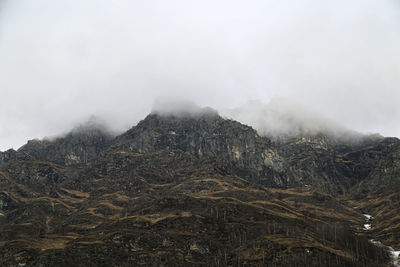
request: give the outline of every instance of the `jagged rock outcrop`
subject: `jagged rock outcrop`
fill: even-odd
[[[376,167],[388,139],[380,138],[373,136],[337,137],[324,134],[318,134],[272,141],[266,137],[259,136],[252,128],[234,121],[224,119],[214,112],[194,117],[182,117],[171,115],[166,116],[155,114],[151,114],[136,126],[113,141],[112,149],[120,149],[144,153],[162,150],[170,150],[177,149],[196,156],[200,158],[206,156],[225,160],[236,175],[247,178],[251,182],[267,186],[281,187],[283,188],[297,186],[315,186],[327,192],[335,194],[342,194],[348,192],[351,188],[367,178]]]
[[[375,151],[375,159],[374,164],[371,164],[373,167],[372,171],[367,175],[369,176],[357,185],[357,189],[361,192],[367,193],[371,191],[398,185],[400,182],[400,140],[396,138],[385,138],[374,147]]]
[[[228,169],[236,175],[243,177],[256,184],[281,188],[315,186],[324,191],[335,195],[347,193],[355,186],[369,187],[380,184],[381,177],[393,171],[396,178],[398,173],[391,167],[393,162],[399,160],[390,158],[398,140],[374,136],[363,136],[358,134],[353,138],[349,136],[344,137],[324,134],[318,134],[271,140],[266,137],[261,136],[252,128],[235,121],[224,119],[216,113],[209,111],[197,114],[175,115],[150,114],[145,119],[125,133],[115,138],[101,126],[95,125],[86,125],[73,130],[65,136],[50,140],[32,140],[18,150],[26,156],[67,166],[83,164],[87,164],[95,159],[112,151],[127,151],[139,153],[150,153],[165,150],[178,150],[192,155],[200,159],[204,157],[214,158],[224,162]],[[9,155],[3,157],[10,157],[12,153],[8,151]]]
[[[235,174],[248,178],[250,181],[267,185],[284,185],[279,156],[276,151],[272,150],[271,142],[269,139],[260,137],[255,130],[238,122],[224,119],[217,114],[210,113],[192,117],[180,117],[171,115],[167,116],[151,114],[144,120],[127,132],[116,139],[111,149],[119,149],[144,153],[153,152],[161,150],[180,150],[186,153],[191,154],[199,158],[208,157],[213,157],[224,161],[234,170]]]
[[[46,140],[31,140],[17,151],[25,153],[39,160],[48,161],[64,165],[68,165],[85,164],[97,156],[108,146],[109,142],[113,139],[113,135],[101,126],[99,125],[88,124],[75,128],[65,136],[55,138]]]
[[[369,136],[361,136],[354,140],[337,138],[323,134],[319,134],[312,136],[302,136],[281,141],[277,141],[275,147],[282,157],[286,159],[286,168],[292,178],[290,186],[316,186],[321,189],[332,194],[342,194],[350,192],[354,186],[358,185],[362,181],[370,177],[371,173],[377,166],[378,162],[381,158],[384,147],[382,143],[386,142],[384,138],[377,138]]]

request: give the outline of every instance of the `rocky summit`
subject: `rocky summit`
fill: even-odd
[[[32,140],[18,150],[10,150],[0,153],[0,266],[387,266],[399,264],[396,251],[400,249],[400,139],[371,135],[341,136],[320,132],[281,138],[270,138],[260,135],[251,127],[223,118],[213,111],[194,114],[167,114],[153,113],[123,134],[115,136],[98,125],[81,126],[62,137],[45,140]]]

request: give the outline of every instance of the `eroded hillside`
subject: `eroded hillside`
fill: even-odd
[[[86,129],[82,132],[74,132],[54,140],[30,142],[17,151],[10,150],[0,154],[0,262],[5,266],[72,266],[133,266],[137,265],[194,266],[240,266],[245,265],[288,266],[387,266],[391,260],[387,250],[367,240],[372,238],[399,249],[397,210],[399,195],[398,191],[385,189],[398,183],[397,166],[400,140],[366,137],[351,143],[321,135],[295,138],[283,141],[274,141],[260,136],[251,128],[234,121],[226,120],[215,114],[207,114],[195,117],[177,117],[152,114],[130,130],[115,138],[97,129]],[[371,231],[362,230],[366,211],[376,217]]]

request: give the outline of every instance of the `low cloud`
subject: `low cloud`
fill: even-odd
[[[260,135],[269,137],[274,139],[279,138],[288,138],[298,136],[310,136],[320,134],[324,134],[340,138],[346,138],[349,136],[357,137],[361,134],[347,128],[335,121],[321,115],[313,110],[288,99],[280,98],[274,98],[269,103],[265,103],[258,101],[251,101],[245,105],[237,108],[224,110],[222,113],[225,117],[236,120],[253,127]]]
[[[194,118],[199,117],[203,115],[217,115],[218,111],[212,108],[208,107],[202,107],[193,102],[187,101],[164,101],[156,100],[151,113],[156,114],[163,116],[185,117]]]
[[[0,150],[21,146],[28,139],[39,138],[64,132],[93,115],[99,116],[119,132],[127,129],[145,117],[151,111],[156,99],[191,101],[201,106],[209,106],[220,111],[242,106],[253,99],[265,103],[275,98],[289,99],[349,128],[364,132],[378,132],[384,135],[400,136],[400,27],[400,3],[396,0],[363,0],[326,2],[317,0],[253,1],[183,1],[89,0],[85,1],[71,0],[40,0],[36,1],[6,0],[0,2],[0,127]]]

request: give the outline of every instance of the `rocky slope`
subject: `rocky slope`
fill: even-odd
[[[151,114],[124,134],[114,137],[100,127],[83,127],[55,140],[31,141],[17,151],[10,150],[0,153],[0,260],[1,266],[135,266],[139,265],[172,266],[313,266],[386,266],[391,262],[388,251],[368,241],[372,238],[399,249],[398,211],[400,195],[394,186],[399,184],[399,139],[366,136],[356,140],[344,140],[322,134],[295,137],[279,141],[260,136],[252,128],[234,121],[224,119],[214,112],[192,116],[182,116]],[[368,231],[362,230],[365,211],[375,216],[375,225]]]

